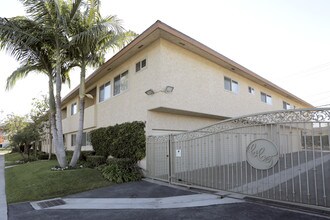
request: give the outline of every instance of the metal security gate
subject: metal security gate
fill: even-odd
[[[267,199],[305,204],[330,208],[330,151],[329,146],[330,138],[330,109],[306,109],[304,110],[295,110],[272,112],[232,119],[227,120],[211,126],[185,133],[166,136],[150,136],[147,140],[147,175],[151,178],[167,181],[176,184],[234,192]]]

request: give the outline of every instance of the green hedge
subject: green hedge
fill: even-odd
[[[142,174],[137,166],[135,161],[133,160],[121,158],[119,159],[115,158],[111,158],[113,159],[108,160],[108,165],[100,168],[102,174],[104,178],[112,182],[116,183],[120,183],[141,180],[142,176]]]
[[[145,126],[144,122],[133,121],[121,124],[117,124],[114,126],[110,126],[106,128],[100,128],[95,130],[91,132],[91,142],[96,153],[96,155],[101,155],[107,158],[110,155],[116,158],[128,158],[136,163],[139,160],[143,159],[145,156]]]
[[[86,159],[85,166],[90,168],[94,168],[106,163],[106,158],[103,156],[93,155],[89,155],[91,156],[87,156]]]

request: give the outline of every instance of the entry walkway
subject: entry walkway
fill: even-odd
[[[5,220],[7,220],[7,205],[6,201],[5,186],[5,181],[4,170],[5,166],[4,161],[4,155],[0,155],[0,219]]]

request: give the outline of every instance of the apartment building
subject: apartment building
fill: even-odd
[[[161,22],[157,21],[128,45],[111,58],[86,79],[86,92],[94,98],[86,98],[83,146],[83,151],[92,149],[90,142],[89,132],[97,128],[135,120],[146,122],[146,134],[151,135],[182,132],[210,125],[225,119],[260,112],[296,108],[309,108],[314,106],[308,103],[260,76],[190,37]],[[78,127],[78,86],[65,97],[62,102],[63,127],[66,147],[69,151],[74,148],[76,134]]]

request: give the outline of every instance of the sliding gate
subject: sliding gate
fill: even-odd
[[[227,120],[214,125],[186,133],[164,136],[150,136],[147,140],[147,175],[151,178],[167,181],[175,184],[221,190],[249,195],[255,197],[259,197],[272,200],[284,201],[330,208],[330,153],[329,149],[330,135],[330,109],[306,109],[304,110],[295,110],[272,112],[232,119]]]

